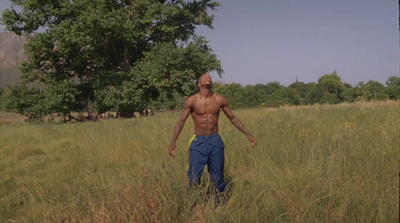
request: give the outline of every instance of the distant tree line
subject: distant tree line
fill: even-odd
[[[285,105],[301,105],[324,104],[336,104],[346,102],[362,102],[393,99],[394,100],[400,99],[400,77],[390,76],[386,82],[386,86],[380,82],[371,80],[366,83],[360,82],[354,86],[347,83],[343,83],[337,73],[333,72],[332,74],[323,75],[319,79],[317,83],[311,82],[312,83],[295,82],[286,87],[276,82],[272,82],[265,84],[260,84],[243,86],[236,83],[229,84],[213,83],[213,89],[215,93],[225,96],[230,104],[230,108],[246,108],[269,107],[277,107]],[[183,99],[176,94],[175,100],[154,101],[152,105],[157,109],[180,109],[182,106]]]
[[[354,86],[347,83],[343,83],[337,73],[333,72],[332,74],[327,74],[320,77],[317,83],[311,82],[312,83],[297,82],[293,83],[286,87],[277,82],[272,82],[265,84],[260,84],[243,86],[237,83],[227,84],[213,82],[213,92],[225,96],[233,109],[244,108],[273,107],[277,107],[287,105],[292,106],[301,105],[324,104],[331,104],[374,101],[385,100],[396,100],[400,99],[400,77],[394,76],[389,77],[385,84],[371,80],[366,83],[360,82]],[[12,91],[0,89],[0,105],[3,110],[10,111],[25,115],[33,120],[41,118],[43,114],[47,114],[43,105],[36,103],[44,98],[40,93],[40,89],[19,89],[22,87],[12,86]],[[160,111],[170,111],[182,109],[186,96],[175,92],[171,96],[167,96],[168,92],[161,92],[159,97],[154,101],[149,98],[145,106]],[[194,81],[190,95],[196,93]],[[75,112],[81,112],[86,111],[81,109]],[[107,111],[117,111],[114,108]]]

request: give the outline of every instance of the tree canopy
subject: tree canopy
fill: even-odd
[[[22,91],[33,92],[38,96],[28,100],[40,99],[40,110],[40,114],[58,113],[68,115],[72,111],[78,111],[91,107],[100,112],[104,112],[112,109],[128,116],[141,109],[160,97],[173,98],[177,95],[190,95],[195,89],[193,81],[205,72],[216,71],[220,76],[223,72],[219,61],[204,38],[195,34],[196,27],[202,25],[212,28],[214,16],[210,12],[220,6],[218,2],[210,0],[187,1],[179,0],[43,0],[12,0],[14,6],[18,6],[20,10],[13,8],[5,10],[2,14],[2,20],[7,29],[21,35],[26,35],[28,39],[25,50],[29,59],[20,66],[20,76],[21,82],[19,87],[10,88],[11,91],[19,91],[8,94],[12,102],[12,95],[22,95]],[[34,104],[31,100],[26,106]]]

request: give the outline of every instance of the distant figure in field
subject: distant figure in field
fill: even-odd
[[[141,116],[147,117],[148,115],[148,109],[144,109],[141,114]]]
[[[91,109],[89,109],[87,118],[88,120],[92,120],[93,117],[93,113]]]
[[[114,118],[114,115],[111,113],[107,113],[107,118]]]
[[[148,111],[148,115],[150,116],[154,116],[154,110],[149,108]]]
[[[226,187],[223,174],[224,168],[224,149],[225,145],[219,133],[219,129],[218,122],[221,109],[235,127],[245,134],[253,147],[257,146],[257,141],[249,132],[241,122],[232,112],[228,106],[227,100],[222,96],[212,93],[212,80],[209,74],[203,74],[199,79],[197,83],[199,92],[189,97],[186,102],[180,117],[175,127],[172,139],[169,148],[169,155],[175,157],[176,141],[190,113],[195,125],[195,134],[190,141],[189,156],[189,168],[187,172],[189,179],[189,187],[195,186],[200,184],[201,178],[205,165],[208,165],[208,169],[212,181],[218,193],[224,192]]]

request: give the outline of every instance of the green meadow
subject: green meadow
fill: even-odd
[[[47,123],[37,124],[1,122],[0,129],[0,222],[313,222],[399,222],[399,185],[400,105],[398,101],[377,102],[333,105],[323,105],[235,110],[235,114],[258,140],[258,146],[253,148],[242,133],[236,129],[221,112],[220,131],[225,141],[226,164],[225,170],[228,187],[226,206],[214,207],[214,196],[210,193],[212,185],[206,172],[203,176],[201,188],[196,191],[187,191],[188,180],[186,176],[188,153],[188,143],[193,134],[193,123],[189,117],[179,138],[176,158],[169,157],[167,151],[179,113],[156,113],[154,117],[127,119],[119,119],[69,124],[57,124]]]

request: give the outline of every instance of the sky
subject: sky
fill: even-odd
[[[399,76],[399,0],[245,0],[219,0],[221,6],[211,13],[215,16],[214,29],[202,26],[195,31],[199,34],[205,36],[217,57],[221,61],[224,72],[221,79],[215,72],[211,73],[214,81],[221,81],[227,83],[238,83],[242,85],[266,84],[270,82],[278,82],[283,85],[288,86],[297,80],[305,83],[316,82],[322,76],[336,71],[341,78],[343,82],[355,85],[361,81],[366,82],[373,80],[384,84],[390,76]],[[0,12],[11,5],[9,0],[0,0]],[[0,31],[5,27],[0,26]]]

